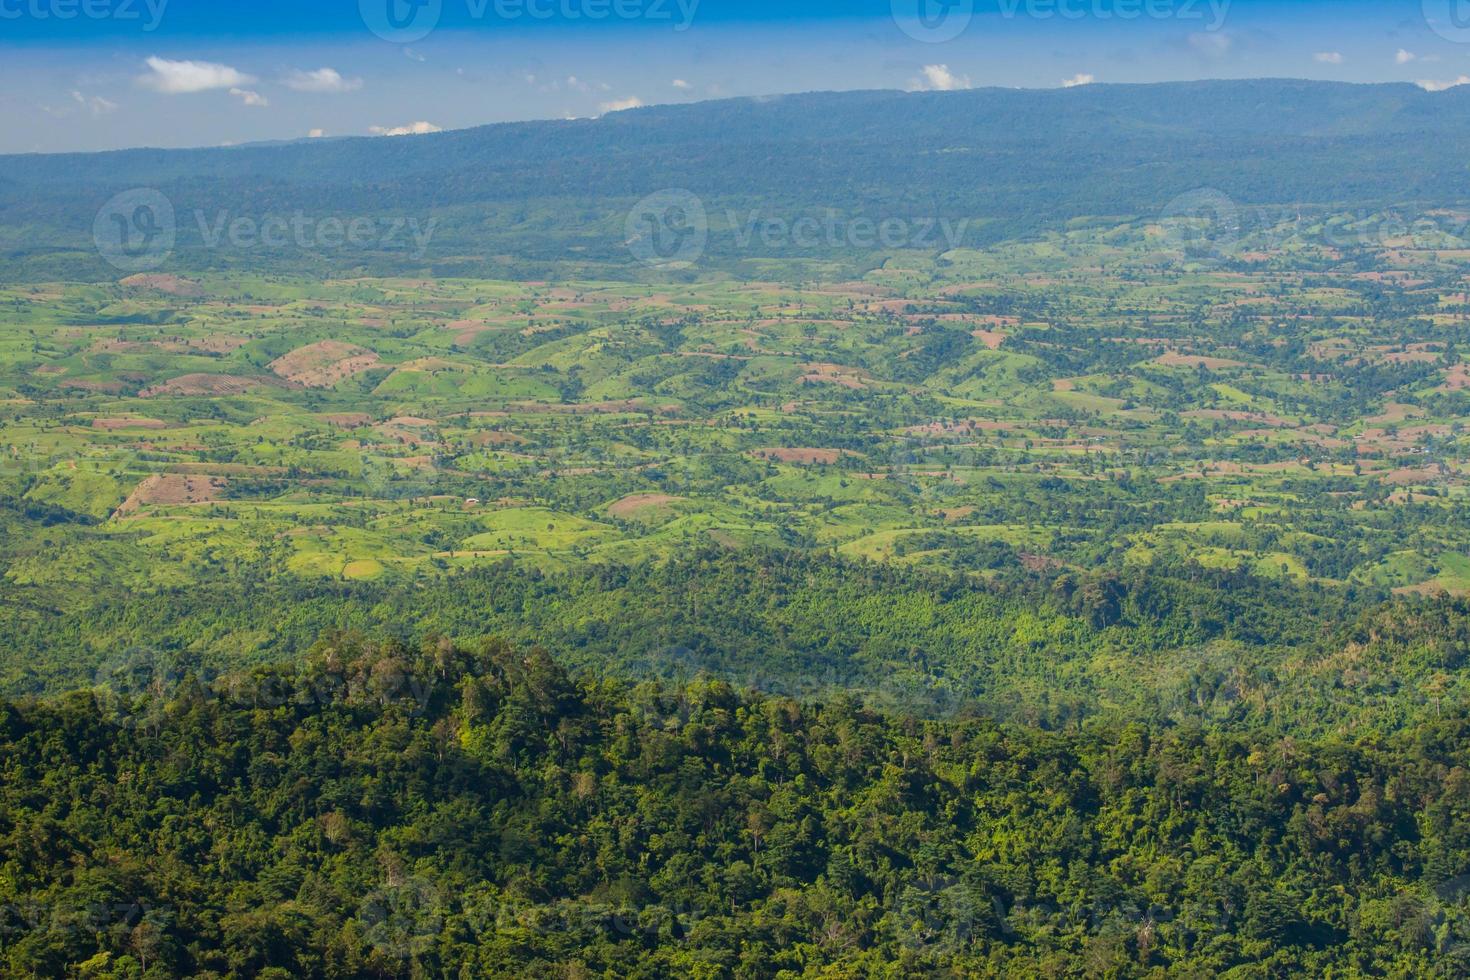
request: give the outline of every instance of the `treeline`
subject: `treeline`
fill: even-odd
[[[1470,968],[1470,723],[1461,715],[1381,737],[1317,741],[1138,724],[1055,734],[983,720],[927,721],[876,712],[850,697],[805,701],[743,693],[721,681],[629,684],[571,678],[546,653],[492,641],[407,645],[336,634],[317,643],[303,666],[264,669],[202,685],[196,678],[120,673],[110,689],[0,706],[0,970],[15,977],[794,976],[1114,976],[1331,975],[1463,976]]]
[[[928,717],[984,715],[1049,729],[1075,728],[1106,720],[1193,723],[1219,728],[1317,733],[1400,729],[1469,705],[1470,601],[1448,597],[1394,599],[1185,564],[1085,574],[1047,567],[1009,567],[987,583],[967,574],[893,567],[783,550],[730,551],[711,547],[663,563],[591,566],[551,575],[505,562],[404,585],[390,583],[309,584],[249,577],[139,595],[68,596],[63,610],[42,590],[11,588],[0,595],[0,683],[10,696],[75,690],[138,657],[209,677],[248,665],[298,660],[323,632],[350,628],[415,643],[425,635],[501,635],[518,644],[543,646],[577,674],[681,680],[707,674],[746,688],[804,699],[851,691],[891,710]],[[1014,551],[974,549],[976,567],[1011,561]]]

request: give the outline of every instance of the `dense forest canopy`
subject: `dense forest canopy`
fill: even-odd
[[[570,976],[977,975],[1463,975],[1470,965],[1465,869],[1470,861],[1470,729],[1461,714],[1389,736],[1318,740],[1133,725],[1054,734],[982,720],[926,722],[874,712],[847,696],[819,702],[743,695],[718,680],[676,685],[575,682],[542,651],[432,639],[415,648],[336,634],[316,644],[305,665],[153,689],[0,705],[3,963],[11,976]]]

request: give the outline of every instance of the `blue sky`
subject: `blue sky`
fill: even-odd
[[[1262,0],[846,0],[360,0],[0,0],[0,152],[91,150],[133,146],[203,146],[312,136],[383,135],[533,118],[585,117],[642,105],[799,91],[880,88],[1050,87],[1095,83],[1262,76],[1421,83],[1430,88],[1470,82],[1470,0],[1275,3]]]

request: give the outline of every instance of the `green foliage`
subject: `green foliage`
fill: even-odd
[[[212,685],[142,670],[110,690],[0,706],[0,909],[0,960],[9,976],[661,976],[1168,975],[1220,975],[1259,968],[1300,975],[1459,976],[1470,967],[1470,779],[1463,766],[1470,728],[1464,717],[1426,723],[1387,739],[1313,741],[1131,725],[1055,734],[983,721],[923,722],[876,712],[847,697],[811,702],[747,695],[715,680],[678,685],[575,682],[545,654],[489,640],[462,646],[432,639],[415,648],[339,634],[316,644],[305,666],[222,678]]]

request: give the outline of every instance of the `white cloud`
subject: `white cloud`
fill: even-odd
[[[215,63],[195,61],[173,61],[154,56],[146,60],[149,72],[138,79],[145,86],[166,94],[187,94],[219,89],[232,89],[253,83],[257,79],[230,66]]]
[[[418,121],[405,126],[393,127],[372,126],[369,131],[374,135],[387,136],[422,135],[441,132],[441,127],[426,121]]]
[[[322,138],[326,136],[325,130],[321,128],[312,128],[308,133],[308,138],[315,139]]]
[[[646,104],[639,98],[635,96],[624,99],[603,103],[600,105],[600,112],[604,114],[640,108]]]
[[[921,78],[912,79],[910,83],[910,91],[956,91],[972,88],[970,77],[953,73],[946,64],[924,65]]]
[[[1314,55],[1314,60],[1320,63],[1334,65],[1340,65],[1344,63],[1344,56],[1339,52],[1320,52]]]
[[[1417,60],[1417,55],[1404,49],[1399,49],[1395,56],[1396,63],[1400,65],[1411,63]]]
[[[1187,40],[1190,47],[1198,53],[1206,57],[1213,58],[1223,57],[1231,51],[1235,40],[1231,35],[1222,31],[1200,32],[1190,34]]]
[[[689,82],[683,79],[676,79],[672,81],[673,88],[686,91],[693,89],[693,85]]]
[[[70,92],[73,100],[91,112],[93,116],[101,116],[114,111],[118,108],[118,104],[100,96],[86,96],[78,90]]]
[[[362,78],[345,78],[337,71],[328,66],[311,71],[294,70],[287,75],[284,83],[290,88],[299,92],[332,94],[352,92],[362,87]]]
[[[238,88],[230,88],[229,94],[240,99],[243,105],[253,107],[265,107],[269,105],[269,101],[259,93],[255,91]]]
[[[1065,88],[1071,88],[1089,85],[1095,83],[1095,75],[1088,73],[1079,73],[1071,78],[1063,81],[1061,85]]]
[[[1449,81],[1421,80],[1416,83],[1427,92],[1440,92],[1464,85],[1470,84],[1470,76],[1460,75],[1456,79]]]

